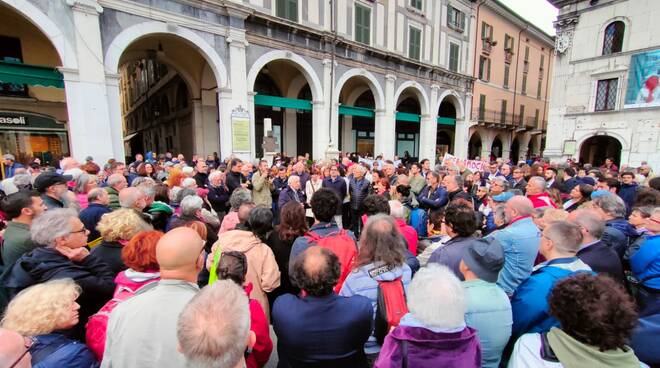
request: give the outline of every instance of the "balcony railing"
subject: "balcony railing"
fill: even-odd
[[[492,50],[492,42],[488,39],[482,39],[482,51],[487,54],[491,54],[490,53]]]
[[[510,128],[514,127],[514,118],[513,114],[505,113],[503,114],[501,110],[495,110],[481,109],[478,107],[473,109],[472,114],[472,120],[476,120],[479,124],[491,124],[503,127],[507,127]]]

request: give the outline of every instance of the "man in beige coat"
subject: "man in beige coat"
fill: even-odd
[[[272,199],[271,190],[273,190],[273,178],[268,177],[269,171],[268,162],[265,160],[260,160],[258,167],[258,171],[252,175],[252,196],[254,203],[258,206],[262,206],[270,209],[272,205]]]

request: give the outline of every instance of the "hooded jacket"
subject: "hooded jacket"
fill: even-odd
[[[616,218],[605,221],[605,229],[601,238],[603,243],[616,251],[620,258],[622,259],[628,247],[639,235],[634,227],[623,218]]]
[[[637,252],[630,258],[630,265],[634,275],[644,286],[659,290],[660,290],[660,235],[654,235],[648,237]]]
[[[218,240],[212,247],[211,252],[207,258],[207,268],[210,269],[210,264],[213,260],[216,251],[237,251],[245,254],[248,264],[248,269],[245,281],[251,283],[254,287],[250,296],[257,300],[261,305],[266,315],[269,316],[269,305],[266,293],[272,291],[280,285],[280,272],[274,255],[270,247],[265,244],[257,237],[252,232],[243,230],[233,230],[222,233],[218,236]]]
[[[52,368],[69,367],[92,368],[99,367],[100,363],[96,361],[95,357],[85,344],[68,338],[59,333],[43,334],[35,337],[35,342],[30,349],[32,360],[32,367],[39,368]]]
[[[402,342],[407,342],[407,367],[431,367],[438,368],[447,367],[476,368],[481,366],[481,349],[476,330],[466,327],[456,332],[435,332],[424,327],[410,326],[406,325],[405,320],[410,314],[402,317],[402,323],[386,336],[384,343],[374,367],[379,368],[401,368],[403,359]]]

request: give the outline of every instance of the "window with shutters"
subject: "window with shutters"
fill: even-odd
[[[504,124],[506,123],[507,105],[508,101],[504,99],[504,100],[501,101],[501,112],[500,123]]]
[[[284,18],[294,22],[298,22],[298,0],[277,0],[277,6],[276,13],[278,17]]]
[[[459,45],[452,42],[450,42],[449,63],[449,69],[454,72],[458,72],[459,67],[460,53],[460,49]]]
[[[522,78],[522,82],[521,93],[522,95],[526,95],[527,89],[527,76],[525,73]]]
[[[504,70],[504,78],[503,87],[506,89],[510,88],[509,87],[509,81],[510,67],[509,65],[505,65]]]
[[[489,81],[490,79],[490,59],[486,57],[482,56],[480,56],[479,69],[479,73],[478,78],[484,81]]]
[[[447,23],[448,27],[453,29],[463,34],[465,27],[465,13],[462,12],[456,9],[451,6],[448,6],[447,19]]]
[[[420,60],[421,46],[421,30],[411,26],[409,29],[409,57],[416,60]]]
[[[410,5],[411,7],[420,11],[422,10],[423,2],[422,0],[410,0]]]
[[[524,105],[520,105],[519,120],[519,125],[522,126],[524,125],[525,107]]]
[[[542,72],[544,69],[544,61],[545,55],[541,55],[539,70]]]
[[[485,120],[486,100],[486,95],[482,94],[480,95],[479,104],[479,114],[478,119],[479,121],[483,121]]]
[[[605,30],[604,37],[602,55],[609,55],[615,53],[621,52],[622,50],[625,28],[625,24],[621,21],[615,21],[608,25]]]
[[[614,79],[599,80],[597,85],[596,98],[595,111],[608,111],[616,109],[616,101],[618,82],[618,78],[612,78]]]
[[[482,22],[481,35],[481,39],[484,40],[492,41],[493,39],[493,27],[485,22]]]
[[[525,62],[529,62],[529,53],[530,49],[529,46],[526,46],[525,49],[525,53],[524,60]]]
[[[534,124],[535,127],[539,127],[538,126],[540,115],[540,110],[538,109],[535,110]]]
[[[505,38],[504,47],[505,51],[510,52],[508,53],[513,53],[514,43],[514,37],[510,36],[507,34],[505,34]]]
[[[542,79],[540,79],[538,80],[537,89],[537,99],[541,99],[542,97]]]
[[[367,7],[356,4],[355,7],[355,41],[369,45],[370,43],[370,37],[371,9],[367,8]]]

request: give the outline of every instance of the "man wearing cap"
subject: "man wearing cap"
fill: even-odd
[[[504,252],[502,246],[492,239],[474,239],[464,250],[463,257],[460,263],[460,271],[465,280],[463,284],[465,291],[467,310],[465,316],[466,324],[478,331],[482,352],[481,367],[488,367],[497,368],[504,350],[510,337],[513,322],[511,306],[508,296],[496,283],[500,271],[504,265]]]
[[[67,185],[68,181],[72,180],[72,177],[68,175],[61,175],[52,171],[47,171],[40,174],[35,180],[34,185],[35,189],[39,192],[44,203],[49,210],[53,209],[64,208],[65,207],[65,196],[68,190]]]
[[[3,155],[4,165],[4,178],[7,179],[13,177],[17,168],[25,168],[22,164],[15,162],[15,158],[14,155],[8,153]]]

